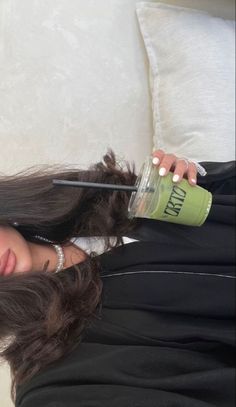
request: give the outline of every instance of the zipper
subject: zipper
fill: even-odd
[[[167,274],[180,274],[195,275],[208,276],[215,277],[228,278],[235,279],[236,277],[236,276],[226,275],[217,274],[213,273],[204,273],[192,272],[172,271],[152,271],[148,270],[150,271],[142,271],[126,272],[116,273],[104,275],[100,275],[101,278],[113,277],[125,275],[142,274],[152,273]]]

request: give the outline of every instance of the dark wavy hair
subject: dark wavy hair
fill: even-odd
[[[9,276],[0,276],[0,336],[1,348],[0,357],[9,364],[11,373],[11,398],[15,401],[16,387],[30,380],[36,373],[74,349],[82,340],[84,331],[94,318],[100,318],[102,306],[101,302],[102,282],[100,278],[101,266],[96,252],[92,252],[82,264],[73,266],[74,278],[68,273],[62,271],[56,274],[48,272],[45,268],[36,272],[16,273]],[[27,241],[36,243],[35,235],[41,235],[59,244],[70,245],[72,237],[104,236],[104,252],[123,243],[122,236],[136,227],[136,220],[127,218],[128,204],[131,192],[56,186],[52,182],[53,178],[130,185],[134,185],[137,178],[135,174],[135,164],[126,162],[126,170],[117,162],[116,154],[109,148],[102,161],[89,167],[87,171],[60,165],[34,166],[13,175],[0,175],[0,226],[12,226],[13,221],[18,223],[17,229]],[[116,242],[112,245],[110,236],[116,236]]]

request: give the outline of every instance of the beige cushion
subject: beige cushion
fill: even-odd
[[[180,6],[188,8],[196,9],[209,12],[212,15],[223,18],[228,19],[235,19],[235,0],[160,0],[162,1],[158,1],[158,3],[163,3],[170,4],[176,6]]]

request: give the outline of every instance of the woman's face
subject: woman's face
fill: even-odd
[[[32,258],[30,248],[27,242],[24,238],[15,228],[8,226],[0,226],[0,275],[7,275],[9,270],[13,267],[10,266],[15,263],[15,266],[13,272],[29,272],[32,268]],[[6,253],[9,248],[11,251],[8,260],[9,267],[6,269],[4,265],[6,262],[6,255],[5,258],[5,262],[2,256]]]

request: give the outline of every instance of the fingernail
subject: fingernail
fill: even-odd
[[[160,176],[164,176],[166,174],[166,170],[163,166],[161,169],[160,167],[159,174]]]
[[[159,164],[160,160],[156,157],[154,157],[152,161],[153,164],[155,165]]]
[[[172,182],[176,182],[179,181],[180,177],[179,175],[175,174],[172,179],[174,181]]]
[[[193,179],[192,177],[191,182],[195,184],[196,184],[196,179]]]

